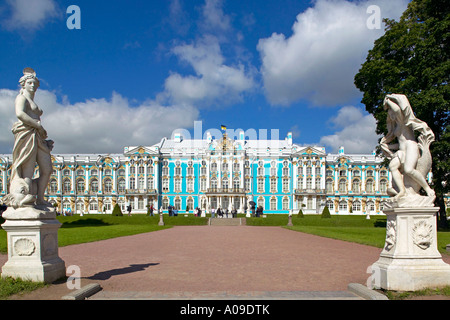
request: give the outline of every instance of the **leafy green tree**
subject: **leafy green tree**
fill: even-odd
[[[415,113],[417,118],[427,123],[435,135],[435,142],[431,144],[430,150],[433,158],[432,170],[433,174],[432,187],[436,193],[436,205],[440,207],[439,221],[441,227],[446,227],[444,195],[450,191],[450,125],[449,106],[450,90],[449,86],[450,74],[450,7],[447,0],[412,0],[398,22],[393,20],[384,19],[386,26],[384,35],[375,41],[373,49],[369,51],[367,58],[355,78],[355,85],[363,94],[362,102],[369,113],[373,114],[377,122],[377,134],[385,135],[387,131],[386,124],[386,113],[383,109],[383,101],[385,96],[392,93],[403,94],[407,96]]]

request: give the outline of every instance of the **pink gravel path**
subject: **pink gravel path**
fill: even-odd
[[[80,267],[83,286],[91,282],[99,283],[104,291],[121,292],[140,291],[166,293],[181,292],[215,292],[242,293],[252,291],[346,291],[349,283],[365,283],[369,275],[365,270],[378,259],[381,249],[297,232],[278,227],[230,226],[178,226],[166,230],[59,248],[59,254],[67,266],[76,265]],[[58,299],[70,292],[65,283],[44,288],[22,298],[28,299]],[[1,256],[0,263],[6,262],[6,256]],[[450,262],[447,256],[443,261]]]

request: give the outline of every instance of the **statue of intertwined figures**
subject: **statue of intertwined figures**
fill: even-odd
[[[12,130],[15,139],[12,157],[13,155],[11,174],[10,193],[2,199],[3,203],[15,209],[25,207],[36,207],[40,208],[50,206],[50,204],[44,200],[44,195],[52,170],[51,154],[50,153],[53,147],[53,141],[47,140],[47,132],[42,126],[40,118],[43,112],[34,101],[35,93],[39,86],[39,81],[34,70],[30,68],[25,68],[19,82],[22,88],[15,101],[15,111],[18,121],[14,123]],[[39,170],[39,175],[35,177],[36,164]]]
[[[397,207],[432,206],[435,198],[435,194],[426,181],[426,177],[431,168],[432,160],[429,147],[435,138],[433,133],[426,123],[416,118],[406,96],[399,94],[390,94],[385,97],[384,104],[384,109],[388,111],[387,122],[388,133],[380,142],[381,148],[384,154],[390,161],[389,167],[392,174],[393,182],[393,188],[388,188],[388,194],[392,197],[387,206]],[[428,196],[421,196],[418,192],[423,189]],[[420,134],[416,141],[415,130]],[[390,144],[396,138],[398,143]]]

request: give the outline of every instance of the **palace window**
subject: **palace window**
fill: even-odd
[[[83,176],[85,172],[84,171],[83,169],[79,169],[78,171],[77,169],[77,176]]]
[[[237,177],[233,179],[233,186],[234,190],[238,190],[240,187],[240,182],[239,177],[238,179]]]
[[[192,176],[194,173],[194,168],[192,167],[188,167],[187,170],[187,174],[188,176]]]
[[[193,201],[192,197],[189,197],[187,200],[187,206],[189,210],[193,210],[194,208],[194,199]]]
[[[339,202],[339,211],[347,211],[347,202],[343,200]]]
[[[354,201],[352,205],[352,210],[353,212],[357,212],[361,211],[361,203],[358,201]]]
[[[125,176],[125,170],[124,169],[120,169],[119,171],[118,169],[118,176]]]
[[[339,192],[344,193],[347,191],[347,181],[345,179],[341,179],[340,181],[339,179],[338,190]]]
[[[339,172],[339,176],[342,177],[346,177],[347,172],[345,171],[347,170],[340,170]]]
[[[163,167],[162,170],[162,175],[164,176],[168,176],[169,174],[169,168],[167,167]]]
[[[66,193],[70,193],[71,189],[72,189],[71,187],[71,183],[70,179],[65,179],[63,182],[63,192]]]
[[[194,190],[194,180],[192,179],[187,179],[187,191],[189,192],[193,192]]]
[[[374,191],[374,186],[373,181],[374,180],[370,179],[368,181],[367,179],[366,186],[366,192],[371,193]]]
[[[288,197],[284,197],[282,201],[282,210],[289,210],[289,199]]]
[[[257,201],[257,206],[259,207],[260,205],[263,209],[265,208],[264,203],[264,199],[263,197],[259,197]]]
[[[175,167],[175,176],[180,176],[181,174],[181,167],[177,166],[179,167]]]
[[[91,192],[96,193],[98,192],[98,180],[96,179],[92,179],[90,183],[90,190]]]
[[[138,189],[144,189],[145,187],[145,178],[143,177],[139,177],[138,182]]]
[[[331,170],[326,170],[326,176],[333,176],[333,171]]]
[[[175,209],[177,210],[181,210],[181,199],[178,197],[177,197],[174,202]]]
[[[369,177],[373,177],[373,170],[368,170],[366,173],[367,176]]]
[[[56,179],[51,179],[50,184],[50,193],[57,193],[58,189],[58,187]]]
[[[297,180],[297,188],[299,189],[303,189],[303,178],[301,177],[300,176]]]
[[[85,189],[85,183],[84,179],[78,179],[76,184],[77,192],[78,193],[84,193]]]
[[[366,205],[367,212],[371,212],[375,211],[375,207],[374,202],[370,201],[368,201]]]
[[[276,192],[277,190],[277,180],[275,178],[271,178],[270,181],[270,192]]]
[[[313,199],[310,197],[308,197],[307,200],[307,209],[310,210],[314,209],[313,203]]]
[[[108,168],[109,169],[105,169],[104,175],[107,176],[113,175],[112,174],[112,170]]]
[[[207,182],[206,178],[201,178],[200,181],[200,191],[204,191],[206,190],[206,186]]]
[[[112,191],[112,180],[108,178],[104,180],[104,192],[107,193],[111,193]]]
[[[174,180],[174,191],[177,192],[181,192],[181,179],[178,179],[178,178]]]
[[[257,183],[257,189],[259,193],[265,192],[264,191],[264,178],[258,178]]]
[[[380,192],[384,192],[383,193],[387,192],[387,180],[382,179],[380,182]]]
[[[118,180],[118,191],[120,192],[124,192],[126,188],[126,184],[125,179],[122,178]]]
[[[164,197],[166,198],[163,198],[162,205],[163,210],[167,210],[169,205],[169,201],[168,198]]]
[[[287,167],[283,167],[282,171],[282,175],[285,176],[289,176],[289,168]]]
[[[358,170],[354,170],[353,172],[353,176],[358,177],[360,176],[360,171]]]
[[[229,182],[227,178],[223,178],[225,179],[222,179],[222,188],[226,190],[229,188]]]
[[[320,178],[316,178],[315,181],[315,189],[320,189],[321,187],[321,178],[319,177]]]
[[[360,193],[360,184],[361,184],[359,179],[354,179],[352,183],[352,189],[353,193]]]
[[[306,189],[312,189],[312,178],[308,177],[306,180]]]
[[[214,161],[211,165],[211,172],[217,172],[217,163],[215,162]]]
[[[306,170],[306,175],[312,175],[312,167],[307,167]]]
[[[315,170],[315,174],[316,176],[320,176],[321,169],[319,168],[321,167],[316,167]]]
[[[97,201],[91,201],[89,205],[89,210],[94,212],[97,211],[98,211],[98,205]]]
[[[218,189],[217,188],[217,180],[218,179],[215,178],[211,179],[211,188],[214,190]]]
[[[303,168],[304,167],[300,166],[298,168],[298,175],[303,175]]]
[[[326,187],[326,192],[329,193],[333,192],[333,180],[331,179],[327,179],[326,182],[325,189]]]
[[[233,171],[235,172],[239,172],[240,171],[240,167],[239,163],[234,163],[233,166]]]
[[[271,167],[270,170],[270,175],[272,176],[276,176],[277,174],[277,168],[275,167]]]
[[[283,179],[282,182],[282,191],[285,192],[289,192],[289,180],[287,179]]]
[[[148,172],[146,173],[150,174],[154,174],[154,167],[151,165],[149,165],[147,169]]]
[[[149,176],[147,182],[147,188],[150,189],[154,189],[154,180],[153,176]]]
[[[270,201],[270,210],[275,211],[277,208],[277,199],[274,197],[272,197]]]
[[[136,187],[136,181],[134,177],[131,177],[129,180],[129,186],[130,184],[129,188],[131,189],[135,189]]]
[[[251,190],[251,179],[246,179],[244,180],[245,186],[245,190],[248,192],[252,191]]]
[[[144,201],[142,197],[139,197],[138,200],[138,210],[140,210],[144,209]]]
[[[70,176],[70,170],[69,169],[65,169],[64,171],[63,169],[63,176]]]
[[[334,202],[331,200],[327,200],[326,203],[326,205],[330,211],[334,210]]]

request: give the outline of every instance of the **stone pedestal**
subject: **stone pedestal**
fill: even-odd
[[[437,248],[436,216],[439,208],[433,207],[418,207],[414,208],[394,208],[383,211],[387,215],[386,238],[385,246],[378,261],[372,265],[371,287],[399,291],[414,291],[426,288],[435,288],[450,285],[450,266],[444,262]]]
[[[9,208],[3,215],[6,221],[1,227],[7,232],[8,252],[8,260],[2,268],[1,277],[8,277],[19,278],[26,280],[50,283],[66,276],[65,262],[58,255],[58,230],[61,224],[56,218],[54,213],[48,210],[41,210],[33,208],[23,208],[16,210]]]

